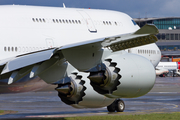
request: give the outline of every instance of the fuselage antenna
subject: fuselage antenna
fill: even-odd
[[[66,8],[65,4],[63,2],[63,8]]]

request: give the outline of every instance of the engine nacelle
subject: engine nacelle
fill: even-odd
[[[75,73],[71,74],[67,77],[58,82],[58,86],[56,89],[58,92],[58,94],[62,101],[68,105],[70,105],[76,108],[95,108],[104,107],[110,105],[116,99],[112,99],[104,96],[100,94],[93,90],[92,85],[91,87],[90,82],[87,77],[89,75],[86,73],[82,73],[78,72],[80,73]]]
[[[143,95],[149,92],[152,88],[155,82],[156,77],[155,70],[151,62],[147,59],[141,56],[133,54],[127,54],[114,54],[105,59],[106,60],[102,63],[106,66],[105,69],[98,72],[91,72],[89,76],[87,77],[91,80],[91,84],[95,91],[108,97],[113,98],[129,98],[138,97]]]

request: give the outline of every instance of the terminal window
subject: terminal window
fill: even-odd
[[[166,40],[169,40],[169,34],[166,34]]]
[[[156,25],[158,29],[178,29],[180,26],[180,19],[176,18],[172,18],[170,19],[166,19],[154,20],[153,23],[154,24]]]
[[[174,34],[170,34],[171,41],[172,40],[174,40]]]
[[[165,33],[167,34],[164,33],[160,33],[155,36],[159,39],[157,40],[180,40],[180,34],[176,33]]]
[[[178,40],[178,34],[175,34],[175,40]]]

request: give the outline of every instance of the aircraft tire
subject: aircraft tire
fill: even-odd
[[[116,103],[115,110],[118,112],[123,112],[125,108],[125,104],[123,100],[119,99],[117,101],[116,99]]]
[[[107,110],[110,112],[115,112],[116,111],[115,107],[115,103],[114,101],[111,105],[107,106]]]

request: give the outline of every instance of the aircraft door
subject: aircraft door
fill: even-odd
[[[90,17],[85,11],[80,10],[78,11],[84,19],[88,28],[89,31],[92,32],[97,32],[97,30],[94,25],[92,19]]]
[[[124,50],[129,53],[132,53],[132,51],[133,50],[129,49]]]

